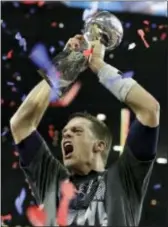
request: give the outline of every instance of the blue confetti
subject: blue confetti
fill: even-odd
[[[51,46],[49,49],[49,51],[52,55],[55,51],[55,47]]]
[[[26,99],[26,95],[24,94],[21,98],[22,102]]]
[[[36,10],[34,9],[36,8],[31,8],[30,11],[31,14],[34,14]]]
[[[18,213],[21,215],[23,214],[23,203],[26,197],[26,190],[23,188],[21,191],[20,195],[16,198],[15,202],[15,206]]]
[[[17,8],[21,5],[20,4],[18,1],[14,1],[16,2],[13,2],[13,6]]]
[[[157,184],[152,187],[156,190],[157,190],[161,188],[161,184]]]
[[[8,80],[7,85],[12,86],[14,85],[14,83],[9,81]]]
[[[9,133],[9,129],[6,127],[5,127],[3,132],[1,134],[2,137],[7,135]]]
[[[40,68],[44,69],[45,71],[49,71],[50,68],[52,68],[52,64],[48,56],[47,51],[44,45],[39,43],[39,44],[36,45],[32,50],[30,55],[30,59]]]
[[[132,78],[134,75],[134,71],[128,71],[124,73],[123,73],[122,77],[125,78]]]
[[[2,58],[2,60],[7,60],[7,56],[5,55],[3,55]]]
[[[131,23],[129,22],[128,21],[125,25],[125,28],[130,28],[131,27]]]
[[[58,41],[58,43],[61,47],[65,45],[64,41],[60,41],[62,40]]]
[[[23,47],[23,50],[26,51],[27,51],[27,44],[25,38],[23,38],[19,32],[17,34],[16,32],[15,39],[19,41],[19,46]]]
[[[153,28],[156,28],[157,26],[157,25],[153,23],[154,24],[151,24],[152,29]]]
[[[1,24],[2,28],[6,28],[6,24],[3,20]]]
[[[36,45],[35,46],[32,50],[30,56],[30,58],[34,63],[38,67],[44,70],[50,81],[52,85],[53,89],[51,89],[50,100],[52,101],[57,98],[58,98],[59,88],[59,83],[58,76],[59,72],[57,71],[55,67],[52,63],[48,55],[46,47],[42,44],[40,43]]]

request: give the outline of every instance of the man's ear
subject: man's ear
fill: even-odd
[[[96,141],[93,147],[93,152],[96,153],[101,153],[105,150],[106,146],[106,144],[103,140],[100,140]]]

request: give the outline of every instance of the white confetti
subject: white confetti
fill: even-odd
[[[136,45],[135,43],[131,43],[130,45],[129,43],[128,50],[133,49],[137,46]]]

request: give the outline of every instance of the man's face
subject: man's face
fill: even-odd
[[[80,117],[75,117],[67,123],[62,132],[62,140],[61,145],[63,157],[64,165],[67,167],[76,169],[80,170],[81,165],[85,165],[90,168],[92,166],[94,159],[94,145],[96,141],[95,137],[92,131],[92,122],[91,122],[87,119]]]

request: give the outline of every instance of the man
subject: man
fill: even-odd
[[[94,46],[93,53],[89,60],[89,68],[99,77],[99,81],[113,94],[121,101],[128,105],[136,115],[136,120],[132,123],[124,149],[123,153],[117,163],[105,170],[105,165],[111,145],[111,136],[106,126],[95,118],[89,115],[81,114],[72,116],[62,131],[62,141],[61,145],[63,157],[64,166],[52,156],[45,142],[37,131],[37,127],[49,103],[50,87],[46,81],[39,83],[30,93],[12,118],[10,122],[12,133],[20,153],[21,166],[31,186],[38,204],[43,204],[48,214],[48,226],[54,225],[56,208],[59,204],[60,198],[60,184],[63,179],[69,179],[74,184],[78,191],[75,197],[71,202],[69,208],[68,225],[77,225],[81,226],[85,225],[96,226],[136,226],[139,224],[143,201],[151,174],[156,153],[158,136],[159,116],[159,104],[155,99],[132,78],[122,78],[118,70],[104,62],[105,47],[98,40],[90,44]],[[73,49],[80,45],[79,37],[77,36],[69,40],[68,45]]]

